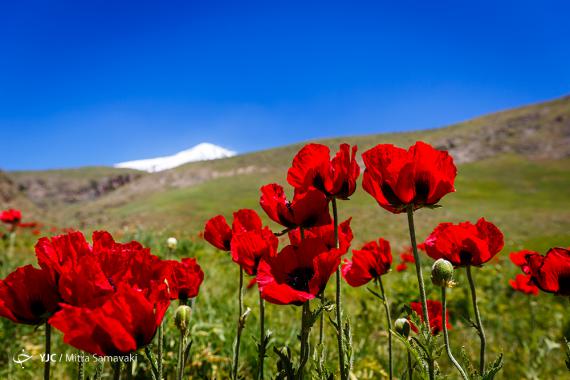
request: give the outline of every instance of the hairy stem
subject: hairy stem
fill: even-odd
[[[155,361],[149,346],[146,346],[144,349],[145,355],[150,364],[151,368],[152,380],[157,380],[158,378],[158,372],[157,365]]]
[[[259,293],[259,309],[260,313],[259,317],[260,325],[260,338],[259,342],[258,363],[258,379],[263,380],[264,376],[264,365],[266,336],[265,333],[265,302],[261,296],[261,293]]]
[[[311,329],[310,322],[311,315],[310,306],[310,301],[306,301],[303,305],[302,309],[301,338],[301,342],[300,359],[297,377],[300,380],[304,379],[304,369],[309,358],[310,352],[309,339],[310,327]]]
[[[450,360],[460,373],[462,378],[465,380],[469,380],[464,370],[463,369],[454,357],[452,353],[449,341],[448,331],[447,327],[446,310],[446,288],[442,287],[441,293],[442,305],[442,325],[445,345],[447,354]]]
[[[97,359],[95,374],[95,380],[100,380],[102,375],[104,362],[103,361],[102,359]]]
[[[232,371],[232,379],[237,380],[239,363],[239,359],[241,338],[241,334],[244,327],[243,312],[243,283],[244,277],[243,270],[240,266],[239,292],[238,295],[238,313],[237,330],[235,343],[234,348],[234,353]]]
[[[413,380],[413,375],[412,358],[411,353],[409,349],[407,349],[407,358],[408,376],[409,380]]]
[[[341,380],[348,380],[348,371],[346,370],[344,348],[343,340],[342,315],[341,281],[340,264],[336,271],[336,295],[335,299],[336,305],[335,311],[336,313],[336,319],[338,330],[337,338],[338,344],[339,364]],[[339,248],[338,215],[336,198],[332,198],[331,204],[332,203],[334,227],[335,247]]]
[[[79,358],[78,365],[78,372],[77,379],[80,380],[84,380],[84,369],[85,365],[83,359],[84,359],[83,354],[81,351],[78,351],[78,360]]]
[[[429,318],[427,304],[427,300],[420,258],[417,247],[414,222],[414,214],[413,205],[411,204],[407,206],[407,212],[409,231],[414,258],[417,278],[420,295],[420,299],[422,307],[422,311],[424,316],[424,323],[427,329],[430,330]],[[428,364],[429,376],[430,380],[435,379],[435,371],[433,362],[431,359]]]
[[[162,321],[158,327],[158,339],[157,360],[157,374],[158,380],[162,380],[163,378],[163,346],[164,338],[163,323]]]
[[[321,313],[319,323],[319,334],[318,345],[322,347],[324,340],[324,322],[325,314],[324,309]],[[324,306],[325,301],[325,297],[324,290],[320,293],[319,297],[321,302],[321,306]]]
[[[480,374],[482,375],[485,370],[485,358],[486,342],[486,338],[478,306],[475,285],[472,275],[471,271],[471,267],[469,264],[466,268],[466,271],[470,287],[472,301],[476,324],[479,336],[481,341],[480,354]]]
[[[45,351],[46,359],[44,363],[44,380],[48,380],[50,379],[50,375],[51,353],[51,327],[46,320],[45,327]]]
[[[184,356],[185,340],[185,335],[186,335],[184,331],[180,331],[178,350],[178,374],[177,379],[179,380],[183,380],[184,368],[184,364],[185,360]]]
[[[420,258],[417,247],[413,212],[413,205],[408,205],[407,210],[408,222],[410,238],[411,243],[414,257],[416,272],[420,294],[420,298],[422,306],[422,311],[424,315],[424,322],[429,329],[429,318],[427,304],[427,300]]]
[[[390,313],[388,300],[386,297],[384,288],[381,277],[377,277],[377,282],[380,288],[387,321],[388,341],[389,365],[389,376],[390,380],[392,380],[393,376],[393,366],[392,343],[392,325]]]

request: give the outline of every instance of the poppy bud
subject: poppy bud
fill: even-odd
[[[454,269],[452,263],[444,259],[439,259],[434,262],[432,267],[431,278],[434,285],[441,287],[448,287],[450,288],[454,286],[453,275]]]
[[[173,250],[175,250],[177,247],[177,243],[178,243],[176,238],[174,237],[169,237],[167,240],[167,245],[168,249]]]
[[[183,333],[185,333],[188,329],[190,322],[191,313],[192,311],[190,306],[185,305],[181,305],[176,309],[175,318],[175,324],[178,329]]]
[[[395,321],[394,326],[396,332],[405,337],[408,338],[410,333],[410,325],[409,321],[405,318],[400,318]]]

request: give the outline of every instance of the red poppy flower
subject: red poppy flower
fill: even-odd
[[[437,204],[443,196],[454,191],[454,182],[457,171],[452,158],[446,151],[440,151],[423,142],[417,142],[407,150],[388,144],[381,144],[363,153],[362,157],[366,167],[363,177],[363,188],[375,198],[380,206],[393,213],[399,213],[404,212],[407,206],[412,205],[414,209]]]
[[[127,282],[133,285],[146,280],[137,277],[142,277],[146,279],[150,279],[154,277],[154,273],[157,268],[152,264],[162,262],[159,258],[151,254],[149,249],[142,246],[139,242],[133,241],[126,243],[117,243],[107,231],[97,231],[93,233],[93,240],[92,253],[97,259],[106,275],[112,279],[116,284],[120,281]],[[164,274],[167,269],[167,264],[163,262],[160,269]],[[132,280],[139,280],[134,282]]]
[[[171,300],[178,299],[184,301],[190,298],[195,298],[198,294],[200,286],[204,278],[204,273],[195,258],[183,258],[181,262],[175,261],[169,261],[170,267],[170,271],[167,279],[169,288],[170,298]]]
[[[218,215],[208,220],[205,226],[204,235],[204,239],[217,248],[225,251],[229,251],[231,247],[230,247],[232,235],[232,231],[225,218],[221,215]]]
[[[350,286],[356,287],[361,286],[367,283],[371,280],[379,277],[385,274],[389,271],[392,261],[392,256],[389,241],[382,239],[365,244],[361,250],[353,250],[352,261],[346,261],[342,268],[342,275]]]
[[[50,274],[53,281],[57,285],[62,298],[66,303],[77,306],[95,307],[103,303],[108,297],[112,295],[120,284],[126,284],[135,288],[150,298],[160,286],[166,286],[164,282],[168,273],[168,264],[150,253],[150,251],[137,242],[123,244],[115,242],[110,234],[102,231],[93,233],[93,247],[88,244],[83,234],[79,232],[75,232],[50,238],[41,238],[36,245],[36,255],[40,266]]]
[[[38,226],[38,223],[36,222],[28,222],[24,223],[20,222],[18,223],[18,227],[23,228],[34,228]]]
[[[407,270],[408,267],[406,263],[403,262],[401,263],[396,266],[396,270],[399,272],[401,272]]]
[[[521,274],[517,274],[515,279],[510,279],[509,282],[510,286],[515,290],[527,294],[537,295],[539,290],[537,286],[532,282],[530,275]]]
[[[43,270],[34,268],[30,264],[17,269],[8,275],[5,280],[0,280],[0,316],[10,319],[14,322],[33,325],[38,325],[46,321],[49,316],[59,309],[58,303],[60,299],[57,289],[51,280],[49,273]]]
[[[411,253],[407,251],[400,254],[400,258],[403,263],[415,263],[415,259],[412,253]]]
[[[290,245],[285,247],[278,255],[271,257],[263,257],[259,264],[257,276],[258,285],[262,298],[274,304],[291,304],[300,305],[307,301],[312,299],[324,289],[330,277],[336,270],[340,262],[340,254],[336,250],[331,251],[320,239],[311,238],[303,240],[298,246]]]
[[[441,302],[433,300],[427,300],[427,304],[429,320],[430,327],[432,335],[437,335],[443,329],[442,306]],[[422,304],[419,302],[411,302],[410,305],[412,311],[419,315],[421,321],[424,322],[424,316],[422,308]],[[449,321],[449,313],[450,312],[446,311],[446,328],[451,329],[452,327]],[[414,332],[418,333],[418,328],[410,321],[411,328]]]
[[[528,265],[527,258],[530,255],[538,255],[539,253],[534,251],[528,250],[520,250],[522,251],[513,252],[509,255],[511,262],[517,266],[521,268],[521,269],[525,274],[529,274],[530,273],[530,269]]]
[[[249,275],[256,275],[259,262],[264,256],[271,257],[276,255],[278,244],[278,238],[273,234],[269,228],[265,227],[264,229],[239,233],[234,235],[231,242],[231,248],[232,260],[238,264]]]
[[[50,238],[44,237],[39,239],[35,247],[36,255],[39,266],[50,273],[56,284],[59,278],[62,273],[71,271],[76,266],[82,257],[91,255],[91,248],[84,236],[81,232],[74,232],[69,234],[61,235]]]
[[[118,356],[125,355],[147,345],[151,342],[169,304],[168,295],[165,288],[162,289],[163,293],[158,302],[151,301],[139,291],[124,284],[101,305],[95,308],[78,307],[65,304],[62,304],[62,309],[49,319],[49,323],[64,334],[64,342],[83,351],[102,356]]]
[[[234,213],[232,227],[229,226],[225,218],[221,215],[216,216],[208,221],[205,226],[204,237],[208,242],[218,249],[226,251],[230,251],[231,247],[232,234],[262,229],[262,222],[260,218],[254,210],[246,209],[241,209]]]
[[[308,144],[301,149],[294,158],[291,167],[288,171],[287,180],[289,184],[295,188],[297,192],[303,193],[312,189],[316,189],[322,192],[328,197],[334,197],[342,199],[348,199],[354,192],[356,188],[356,181],[360,173],[360,169],[355,159],[357,147],[353,146],[351,151],[350,145],[346,144],[341,144],[338,152],[332,160],[330,158],[330,150],[327,146],[319,144]]]
[[[317,238],[324,242],[328,249],[332,250],[336,248],[334,230],[334,225],[331,221],[331,224],[323,226],[310,228],[304,230],[305,239],[313,238]],[[352,218],[350,218],[339,224],[338,228],[339,238],[339,251],[343,256],[348,250],[353,238],[353,234],[350,225]],[[288,236],[292,245],[299,245],[301,241],[300,231],[297,229],[289,232]]]
[[[22,216],[21,215],[21,211],[19,210],[13,209],[9,209],[1,212],[0,213],[0,220],[4,223],[9,224],[14,226],[18,224],[21,220]]]
[[[323,193],[317,190],[312,190],[302,193],[296,193],[292,201],[288,201],[285,195],[283,188],[277,184],[269,184],[260,188],[261,192],[260,205],[271,219],[287,228],[291,228],[301,227],[306,228],[330,224],[331,220],[328,209],[328,199]]]
[[[537,254],[532,254],[527,256],[531,277],[534,284],[544,292],[553,293],[559,295],[570,296],[570,250],[563,248],[551,248],[544,256]]]
[[[457,224],[447,223],[441,223],[431,234],[425,241],[427,254],[434,259],[444,258],[449,261],[455,266],[465,266],[469,265],[480,266],[488,261],[502,250],[504,243],[503,233],[493,224],[481,217],[475,225],[470,222],[465,222]]]

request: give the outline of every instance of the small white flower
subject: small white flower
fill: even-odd
[[[174,237],[169,237],[167,240],[167,247],[172,250],[175,250],[177,247],[177,243],[178,243],[176,238]]]

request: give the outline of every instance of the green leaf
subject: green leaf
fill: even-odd
[[[385,300],[383,296],[377,292],[372,289],[368,287],[366,289],[377,298],[381,300],[383,302],[385,302]]]
[[[491,364],[485,373],[481,378],[483,380],[493,380],[498,372],[502,369],[503,365],[503,354],[501,353],[497,359],[492,363]]]

